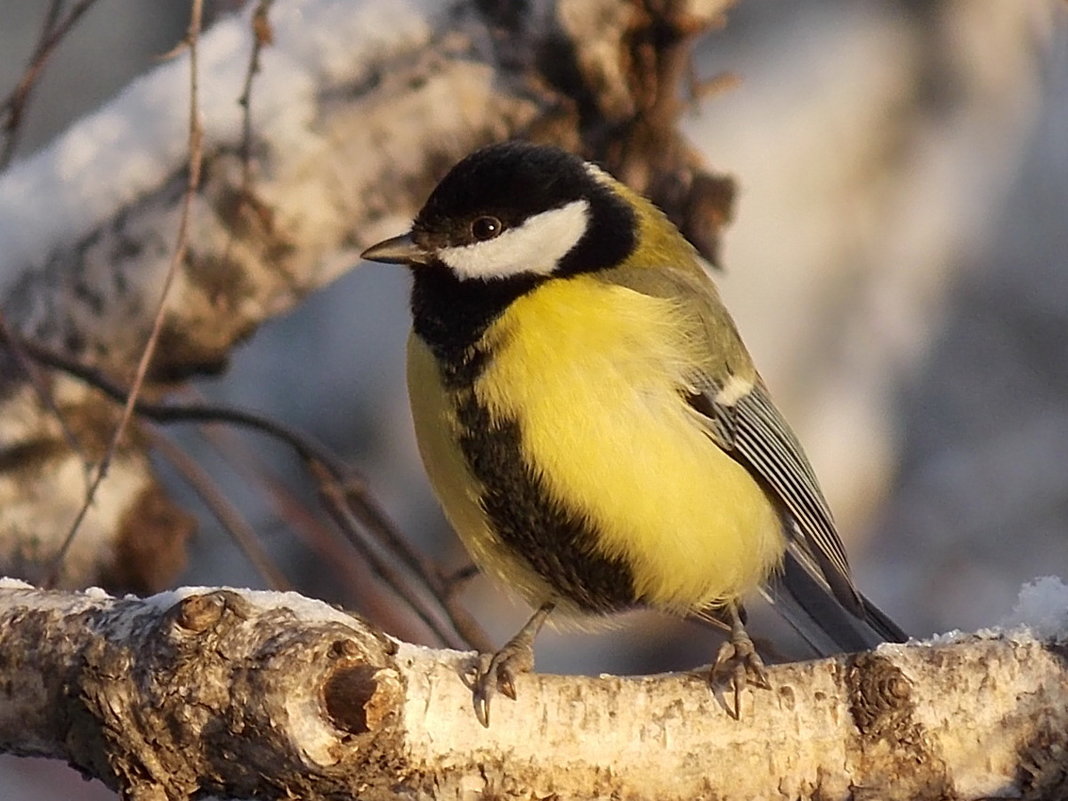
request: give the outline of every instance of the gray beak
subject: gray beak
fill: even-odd
[[[425,264],[431,256],[415,243],[409,232],[380,242],[363,251],[361,258],[366,260],[384,263],[399,264]]]

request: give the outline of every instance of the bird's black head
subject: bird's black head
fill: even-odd
[[[547,280],[604,269],[621,263],[637,246],[638,221],[635,210],[616,189],[619,185],[602,170],[560,149],[521,142],[510,142],[479,149],[455,165],[436,187],[417,216],[409,233],[372,246],[362,255],[371,260],[413,265],[412,310],[415,330],[445,362],[463,363],[486,327],[515,300]]]
[[[450,270],[458,280],[490,281],[504,278],[557,276],[599,270],[622,262],[636,246],[637,223],[633,209],[613,188],[614,181],[597,168],[560,149],[521,142],[508,142],[479,149],[455,165],[436,187],[417,216],[410,234],[368,249],[365,257],[429,265]]]

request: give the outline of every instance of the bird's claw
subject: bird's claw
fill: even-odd
[[[490,719],[490,705],[492,697],[498,692],[514,701],[517,696],[515,685],[515,678],[522,673],[531,672],[534,666],[534,656],[531,638],[517,638],[511,641],[489,659],[482,658],[479,671],[474,683],[473,696],[476,717],[483,726],[488,728]]]
[[[542,604],[522,628],[508,643],[489,659],[484,656],[480,658],[478,673],[473,683],[473,699],[476,717],[483,726],[489,728],[490,704],[493,696],[498,691],[512,700],[516,700],[515,678],[520,674],[534,671],[534,641],[538,632],[554,608],[555,603],[547,602]]]
[[[728,706],[727,711],[737,721],[741,716],[741,691],[750,685],[763,689],[771,689],[764,664],[757,652],[752,640],[739,625],[732,628],[730,637],[721,647],[708,676],[708,682],[715,690],[724,675],[729,676],[728,685],[733,689],[734,703],[733,711]]]

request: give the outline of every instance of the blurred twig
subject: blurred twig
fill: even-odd
[[[90,485],[91,462],[81,443],[69,426],[64,416],[60,411],[47,381],[40,375],[37,366],[26,352],[19,341],[9,329],[5,315],[0,311],[0,339],[6,346],[14,362],[30,384],[43,408],[55,419],[64,439],[71,451],[81,459],[87,492]]]
[[[271,589],[279,591],[292,591],[294,587],[263,547],[259,539],[249,523],[218,488],[213,478],[184,450],[163,434],[146,427],[144,430],[155,446],[195,492]]]
[[[358,516],[380,532],[388,548],[394,553],[398,554],[409,568],[418,575],[425,576],[430,589],[444,607],[457,630],[471,646],[480,651],[493,651],[491,645],[474,619],[457,600],[457,593],[464,582],[444,576],[433,563],[414,548],[389,520],[386,514],[369,491],[361,477],[351,474],[343,485],[344,494],[349,506],[357,510]]]
[[[273,0],[259,0],[252,17],[253,42],[242,93],[238,100],[243,114],[240,153],[242,164],[242,196],[246,196],[251,185],[252,135],[251,102],[254,78],[260,69],[260,57],[263,47],[273,42],[273,32],[268,16]]]
[[[0,171],[9,164],[17,146],[26,107],[46,64],[57,47],[85,12],[94,4],[97,0],[81,0],[65,15],[61,17],[65,0],[52,0],[47,11],[40,35],[32,55],[17,84],[0,106],[6,116],[3,126],[4,141],[0,154]]]
[[[203,424],[197,427],[200,435],[213,446],[220,457],[232,468],[260,490],[266,505],[317,554],[322,564],[336,572],[338,580],[346,594],[344,604],[363,609],[386,630],[403,639],[418,641],[423,633],[412,630],[412,618],[396,604],[388,586],[381,592],[375,591],[374,573],[365,561],[351,559],[350,543],[340,541],[336,534],[336,524],[326,524],[292,488],[268,470],[265,465],[244,447],[237,437],[234,429],[216,424]]]
[[[244,410],[218,405],[208,405],[151,403],[135,399],[132,408],[137,414],[159,423],[229,423],[261,432],[290,446],[320,482],[320,493],[332,518],[362,556],[399,597],[403,599],[445,645],[452,648],[471,647],[488,651],[488,638],[455,599],[455,586],[443,577],[436,567],[412,549],[394,524],[366,494],[365,483],[338,458],[311,438],[276,421]],[[130,394],[98,371],[30,341],[22,340],[22,346],[35,360],[73,376],[98,389],[111,399],[129,404]],[[381,554],[382,549],[397,556],[430,592],[452,626],[452,631],[442,626],[438,617]]]
[[[199,188],[202,157],[202,131],[199,118],[198,95],[198,42],[201,28],[202,0],[192,0],[190,21],[185,40],[189,50],[190,76],[190,101],[188,135],[188,148],[189,156],[187,185],[182,200],[177,238],[164,281],[151,330],[138,363],[132,384],[125,398],[122,413],[90,485],[83,503],[53,561],[45,586],[52,587],[57,581],[63,562],[94,499],[97,490],[106,476],[120,440],[130,420],[162,330],[168,294],[187,250],[187,237],[193,197]]]

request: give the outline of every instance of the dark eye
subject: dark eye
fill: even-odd
[[[503,231],[503,224],[498,218],[491,216],[484,216],[474,220],[471,225],[471,232],[473,237],[479,241],[483,241],[495,238]]]

